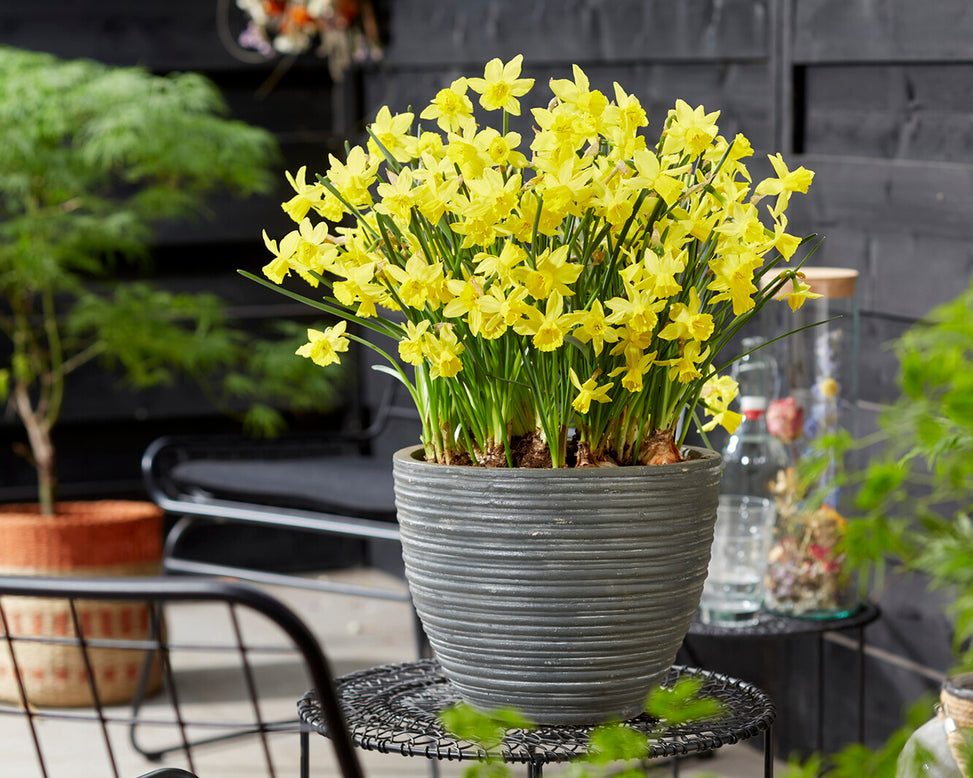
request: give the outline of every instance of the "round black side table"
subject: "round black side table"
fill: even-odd
[[[880,609],[872,603],[863,602],[856,611],[845,617],[832,619],[794,618],[761,611],[756,624],[744,627],[729,627],[702,623],[697,616],[693,621],[683,646],[690,661],[699,664],[699,660],[690,643],[690,637],[700,637],[730,639],[784,638],[812,635],[817,636],[817,679],[818,685],[817,730],[817,751],[823,751],[824,729],[824,637],[827,632],[857,630],[858,730],[858,742],[864,742],[865,716],[865,650],[864,627],[878,619],[881,614]]]
[[[400,664],[381,666],[339,678],[336,683],[339,700],[355,744],[362,749],[409,756],[421,756],[433,760],[476,760],[486,755],[480,746],[451,736],[439,723],[438,713],[460,700],[441,672],[435,660],[427,659]],[[776,712],[770,697],[752,685],[714,672],[674,665],[664,684],[673,685],[679,678],[692,677],[703,680],[702,693],[719,699],[726,711],[720,718],[669,728],[651,743],[650,758],[670,757],[708,751],[764,733],[764,776],[773,776],[772,728]],[[531,730],[510,729],[499,749],[504,762],[526,764],[528,778],[541,778],[544,764],[569,761],[585,754],[592,726],[543,725]],[[312,690],[298,702],[300,719],[313,730],[328,736],[316,694]],[[630,726],[645,733],[654,731],[658,722],[644,715],[627,721]],[[302,733],[302,764],[306,764],[307,732]]]

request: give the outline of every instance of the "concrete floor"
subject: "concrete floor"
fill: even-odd
[[[381,664],[407,661],[414,658],[411,611],[405,603],[350,596],[317,593],[275,586],[270,591],[291,606],[316,633],[338,675]],[[201,653],[175,666],[184,703],[192,714],[201,714],[231,722],[247,703],[236,678],[230,678],[219,654]],[[48,720],[40,725],[40,737],[51,777],[80,778],[113,775],[98,729]],[[255,657],[257,683],[268,717],[283,720],[294,716],[295,702],[309,686],[294,656],[283,655]],[[195,767],[201,778],[244,778],[267,775],[266,760],[257,738],[246,738],[197,749]],[[718,749],[710,759],[690,758],[680,762],[680,776],[720,776],[724,778],[747,778],[762,775],[763,759],[758,741]],[[219,641],[232,627],[222,611],[206,605],[179,605],[166,613],[171,643]],[[33,778],[41,775],[23,718],[0,716],[0,777],[5,778]],[[424,759],[360,752],[366,773],[371,778],[409,778],[429,775],[429,763]],[[119,724],[110,727],[114,754],[122,778],[134,778],[164,765],[146,761],[129,743],[127,727]],[[299,764],[298,735],[288,732],[272,738],[271,754],[278,776],[298,776]],[[339,775],[326,738],[311,736],[311,776],[325,778]],[[389,588],[405,588],[400,581],[373,570],[350,570],[324,576],[338,581]],[[243,629],[248,641],[265,643],[267,625],[257,618],[243,621]],[[172,731],[154,732],[146,728],[139,733],[144,743],[171,741]],[[444,778],[462,777],[466,764],[444,763],[439,774]],[[167,766],[186,767],[185,761],[178,754],[163,764]],[[653,769],[649,775],[672,775],[670,765]],[[564,774],[564,768],[546,767],[544,776]],[[113,708],[111,712],[125,716],[127,708]],[[514,775],[523,775],[523,768],[514,768]]]

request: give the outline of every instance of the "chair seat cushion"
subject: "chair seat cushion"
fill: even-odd
[[[356,517],[395,521],[395,509],[391,460],[358,455],[332,456],[266,460],[201,459],[182,462],[173,467],[172,478],[184,488],[205,490],[217,498],[242,502],[303,509]]]

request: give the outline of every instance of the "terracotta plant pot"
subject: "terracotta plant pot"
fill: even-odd
[[[721,460],[717,453],[692,448],[690,460],[678,464],[636,467],[561,469],[511,469],[447,466],[423,462],[420,447],[399,450],[394,457],[396,500],[406,572],[414,603],[443,672],[463,698],[478,708],[514,707],[539,724],[585,724],[638,715],[650,690],[664,678],[695,614],[707,572],[717,507]]]
[[[132,501],[59,502],[57,516],[41,516],[36,505],[0,505],[0,574],[64,577],[138,576],[158,574],[161,557],[163,511],[152,503]],[[89,705],[93,702],[82,653],[78,646],[13,642],[16,662],[31,704],[64,707]],[[4,620],[0,624],[0,698],[9,702],[21,702],[10,643],[3,639],[3,622],[13,636],[74,637],[76,622],[67,602],[41,601],[32,598],[0,597]],[[148,605],[134,602],[79,603],[75,614],[87,639],[119,638],[137,640],[147,638],[150,626]],[[91,648],[89,654],[101,704],[126,703],[132,699],[144,661],[144,652],[135,649]],[[150,691],[158,687],[159,667],[153,669]]]

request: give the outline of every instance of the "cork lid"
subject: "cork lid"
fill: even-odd
[[[859,272],[855,269],[832,267],[804,267],[799,272],[803,274],[813,293],[820,294],[823,298],[832,299],[850,298],[854,296]],[[786,286],[781,291],[780,296],[784,296],[790,289]]]

